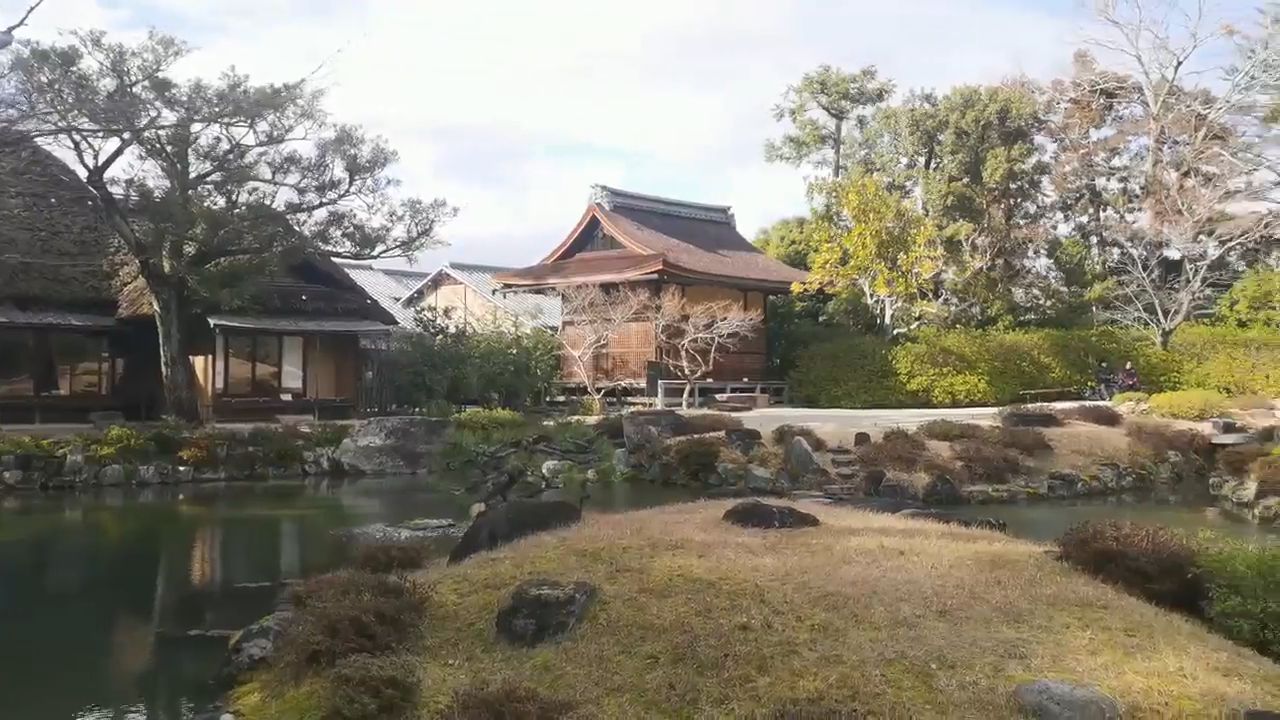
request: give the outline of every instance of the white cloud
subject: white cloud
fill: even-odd
[[[1043,77],[1067,66],[1076,19],[1064,12],[1027,8],[1011,0],[911,0],[897,3],[818,0],[652,0],[647,3],[603,3],[598,0],[371,2],[284,0],[52,0],[32,25],[32,34],[48,35],[54,25],[94,25],[136,32],[148,24],[189,39],[199,48],[183,71],[207,75],[231,64],[261,80],[290,79],[312,71],[330,88],[329,105],[336,118],[360,123],[390,139],[403,155],[398,172],[412,194],[446,197],[463,211],[446,232],[453,246],[424,258],[519,264],[535,261],[570,229],[582,210],[592,181],[734,206],[743,233],[804,209],[802,172],[763,162],[762,142],[777,131],[768,110],[787,83],[821,62],[852,68],[875,63],[903,89],[989,81],[1020,72]],[[2,18],[24,0],[0,0]]]

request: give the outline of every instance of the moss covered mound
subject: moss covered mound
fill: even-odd
[[[448,717],[453,699],[478,684],[507,683],[530,687],[576,708],[572,717],[787,717],[787,711],[857,709],[873,716],[954,717],[1014,717],[1011,692],[1022,681],[1047,677],[1098,686],[1121,702],[1128,716],[1206,716],[1248,707],[1280,708],[1280,667],[1182,618],[1116,591],[1054,561],[1044,547],[995,534],[817,504],[796,504],[821,518],[822,526],[793,532],[746,530],[720,520],[730,502],[689,503],[627,514],[590,516],[581,526],[528,539],[456,566],[425,570],[432,596],[426,643],[420,654],[423,670],[423,717]],[[506,646],[495,637],[494,615],[516,583],[533,576],[590,581],[601,593],[584,621],[563,641],[530,650]],[[271,707],[260,687],[241,694],[259,704],[249,716],[280,717],[286,705],[297,708],[297,695]]]

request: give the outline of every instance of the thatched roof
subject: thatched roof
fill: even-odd
[[[0,303],[22,307],[75,309],[111,313],[115,307],[115,238],[98,213],[92,193],[64,163],[29,139],[9,131],[0,131]]]
[[[752,289],[788,291],[792,283],[804,281],[808,275],[764,254],[737,231],[730,207],[669,199],[595,185],[591,203],[569,236],[537,265],[497,275],[498,282],[513,287],[533,287],[590,282],[621,282],[653,276],[686,281],[705,281]],[[596,237],[604,237],[617,244],[616,249],[595,249],[590,246]]]

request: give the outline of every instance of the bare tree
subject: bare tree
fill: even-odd
[[[1272,43],[1270,26],[1249,35],[1205,16],[1206,0],[1196,0],[1187,7],[1175,0],[1099,0],[1096,13],[1103,32],[1091,41],[1105,60],[1118,60],[1122,72],[1098,72],[1075,78],[1078,92],[1130,98],[1131,109],[1121,114],[1127,122],[1104,131],[1123,134],[1125,160],[1137,185],[1135,223],[1109,228],[1103,260],[1111,274],[1104,314],[1117,322],[1148,331],[1162,348],[1167,346],[1176,328],[1210,305],[1217,288],[1239,269],[1245,256],[1267,242],[1275,228],[1273,189],[1279,176],[1275,158],[1260,140],[1260,99],[1280,82],[1280,52]],[[1223,67],[1219,58],[1234,49],[1235,63]]]
[[[745,309],[741,304],[729,301],[690,302],[675,287],[668,287],[656,300],[653,311],[655,334],[664,364],[686,382],[682,398],[682,408],[689,408],[693,382],[711,372],[722,353],[731,352],[762,330],[763,318],[760,312]]]
[[[586,285],[565,286],[561,291],[563,324],[558,336],[566,359],[595,403],[597,411],[603,408],[603,394],[608,389],[607,382],[613,375],[612,368],[606,366],[602,371],[598,366],[600,360],[609,361],[610,346],[628,324],[644,319],[652,303],[651,294],[642,289],[628,286],[607,289],[598,285]]]
[[[14,32],[25,25],[34,11],[40,7],[44,0],[36,0],[16,22],[0,30],[0,50],[3,50],[12,44],[14,40]]]

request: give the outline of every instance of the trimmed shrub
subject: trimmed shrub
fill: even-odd
[[[869,466],[906,471],[915,471],[928,456],[928,450],[924,440],[899,428],[892,428],[884,433],[880,439],[856,449],[854,453],[861,464]]]
[[[574,703],[546,695],[532,687],[508,682],[499,684],[472,686],[455,692],[452,703],[442,716],[446,720],[560,720],[570,715],[575,709]]]
[[[1022,461],[1017,452],[984,440],[975,440],[971,439],[958,441],[951,446],[955,459],[966,472],[970,482],[1000,484],[1007,483],[1015,476],[1023,473]]]
[[[715,437],[691,437],[686,439],[674,441],[670,448],[672,461],[681,478],[691,482],[699,482],[716,471],[721,453],[725,446],[723,439]]]
[[[351,563],[357,569],[372,573],[402,573],[422,568],[426,565],[432,554],[432,548],[425,543],[418,541],[401,541],[397,542],[376,542],[360,544],[356,549]]]
[[[137,462],[143,460],[152,453],[154,449],[146,436],[134,429],[123,426],[111,426],[106,429],[100,439],[94,444],[92,451],[99,461],[104,463],[117,462]]]
[[[1052,451],[1052,447],[1042,430],[1036,428],[1002,427],[994,430],[994,442],[1002,447],[1009,448],[1028,455]]]
[[[1138,391],[1128,391],[1114,394],[1111,398],[1111,402],[1115,405],[1121,405],[1132,402],[1135,403],[1144,403],[1148,401],[1150,397],[1149,393]]]
[[[1269,454],[1266,447],[1258,443],[1247,443],[1240,445],[1227,447],[1217,451],[1217,463],[1221,469],[1232,475],[1243,476],[1247,474],[1255,461]]]
[[[989,437],[991,433],[991,428],[973,423],[958,422],[944,419],[935,419],[927,422],[919,426],[916,432],[923,437],[934,440],[948,442],[964,439],[977,439]]]
[[[1195,429],[1177,428],[1158,421],[1138,420],[1125,423],[1126,435],[1139,454],[1158,459],[1172,452],[1188,456],[1205,457],[1210,449],[1209,437]]]
[[[1201,390],[1195,389],[1166,392],[1153,395],[1149,400],[1149,409],[1153,414],[1176,419],[1193,420],[1202,420],[1220,416],[1227,408],[1227,398],[1216,390]]]
[[[1209,598],[1206,615],[1214,628],[1233,641],[1245,645],[1274,660],[1280,660],[1280,548],[1254,545],[1233,541],[1216,541],[1202,548],[1200,561],[1208,580]]]
[[[52,440],[23,435],[0,435],[0,455],[12,455],[25,454],[51,456],[57,451],[58,445]]]
[[[741,420],[725,413],[699,413],[685,416],[682,429],[682,434],[695,435],[744,428]]]
[[[420,665],[411,655],[402,654],[386,656],[357,655],[340,660],[327,677],[324,686],[327,694],[325,720],[397,720],[416,717],[422,688]]]
[[[352,656],[388,654],[412,647],[422,637],[426,616],[425,599],[419,586],[405,579],[359,571],[348,570],[322,575],[304,582],[292,592],[293,615],[282,633],[275,662],[280,669],[297,678],[315,670],[332,668],[341,660]]]
[[[806,426],[789,424],[784,424],[776,427],[771,434],[772,443],[777,447],[785,449],[791,442],[794,437],[803,437],[812,449],[819,451],[827,449],[828,445],[824,439],[817,435],[816,431]]]
[[[1167,528],[1120,521],[1084,522],[1071,528],[1057,541],[1061,559],[1071,565],[1161,607],[1197,616],[1201,615],[1207,594],[1205,584],[1197,562],[1196,549],[1180,536]]]
[[[783,461],[782,453],[776,448],[770,447],[764,444],[759,444],[752,450],[747,459],[751,463],[772,470],[776,470],[782,467]]]
[[[1114,427],[1121,425],[1125,416],[1110,405],[1092,404],[1085,404],[1076,406],[1056,409],[1056,414],[1064,420],[1075,421],[1103,426]]]
[[[1255,460],[1250,469],[1250,477],[1257,482],[1257,491],[1256,496],[1260,498],[1280,495],[1280,454],[1273,453]]]
[[[1056,427],[1062,425],[1062,420],[1051,406],[1037,405],[1013,405],[1000,409],[999,416],[1002,427]]]
[[[500,408],[473,408],[454,414],[453,419],[456,426],[462,430],[474,432],[487,432],[505,429],[511,429],[520,428],[528,423],[521,413],[511,410]]]
[[[1178,330],[1168,351],[1158,349],[1147,335],[1114,328],[1079,330],[961,330],[925,329],[890,347],[883,339],[849,334],[816,343],[800,352],[798,361],[789,378],[793,395],[802,404],[825,407],[847,407],[999,405],[1018,401],[1020,392],[1048,387],[1085,388],[1093,386],[1096,362],[1107,359],[1116,367],[1131,360],[1141,375],[1144,391],[1208,388],[1232,395],[1280,396],[1280,334],[1272,329],[1247,329],[1186,325]]]

